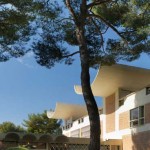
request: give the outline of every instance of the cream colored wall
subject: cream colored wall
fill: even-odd
[[[105,133],[104,135],[104,139],[122,139],[123,134],[124,135],[131,134],[136,134],[138,132],[142,132],[150,130],[150,124],[145,124],[141,126],[134,128],[130,128],[122,130],[119,130],[119,114],[123,113],[124,112],[130,111],[130,110],[139,106],[140,106],[150,103],[150,95],[146,95],[146,93],[145,88],[141,90],[133,93],[127,96],[125,99],[124,106],[123,104],[120,108],[119,105],[119,98],[118,100],[119,94],[117,90],[116,95],[116,101],[115,108],[116,106],[115,119],[115,124],[116,122],[115,130],[114,132],[108,133],[105,132],[106,130],[103,132]],[[104,130],[105,128],[105,123],[106,125],[105,116],[104,118]],[[106,108],[105,107],[105,103],[104,104],[104,108]],[[104,109],[104,114],[106,110]]]
[[[79,120],[74,121],[71,128],[67,129],[68,130],[63,130],[63,134],[69,137],[70,137],[71,133],[70,135],[71,132],[79,129],[80,130],[80,134],[81,132],[81,130],[82,128],[90,125],[89,118],[88,116],[84,116],[86,117],[82,117],[84,118],[84,122],[83,122],[79,124],[78,121]],[[104,115],[102,115],[104,114],[100,115],[100,120],[104,120],[103,117],[104,119]],[[80,137],[81,137],[81,133],[80,135]]]
[[[105,103],[105,97],[103,100],[103,113],[104,114],[100,115],[100,120],[102,121],[103,125],[103,137],[101,137],[104,141],[108,139],[122,139],[123,134],[124,135],[131,134],[136,134],[137,132],[141,132],[150,130],[150,124],[146,124],[135,128],[131,128],[120,130],[119,129],[119,114],[124,113],[122,112],[130,111],[130,110],[139,106],[144,105],[148,103],[150,103],[150,95],[146,95],[145,88],[141,90],[131,94],[127,96],[126,96],[124,104],[120,108],[119,105],[119,101],[118,96],[119,98],[119,93],[120,92],[116,91],[115,96],[115,121],[116,127],[115,125],[115,130],[114,132],[106,133],[106,117],[105,112],[106,114]],[[81,133],[81,128],[82,128],[89,125],[89,117],[87,116],[84,117],[84,122],[78,124],[78,120],[74,121],[72,127],[68,129],[63,131],[63,134],[69,137],[71,132],[79,129]],[[80,133],[80,137],[81,135]]]

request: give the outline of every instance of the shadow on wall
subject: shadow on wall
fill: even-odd
[[[132,134],[132,141],[133,143],[132,150],[150,150],[150,131],[144,131],[146,132],[141,132],[140,134],[140,132],[136,134]]]
[[[69,139],[65,136],[62,135],[58,136],[47,134],[39,134],[25,133],[21,133],[11,132],[9,133],[4,133],[0,134],[0,150],[5,150],[7,148],[12,147],[16,147],[20,145],[24,145],[25,146],[30,144],[31,145],[38,147],[38,149],[46,149],[46,143],[64,143],[69,142]]]
[[[136,98],[137,102],[139,102],[138,106],[139,106],[137,110],[138,110],[138,115],[137,120],[135,120],[136,125],[137,126],[130,130],[132,130],[132,135],[131,139],[133,143],[132,150],[150,150],[150,132],[149,128],[150,118],[150,105],[149,101],[150,95],[147,95],[145,90],[144,89],[141,95],[136,95],[135,100]],[[143,101],[144,100],[145,100],[144,105],[142,105]]]

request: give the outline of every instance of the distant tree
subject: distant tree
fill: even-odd
[[[14,132],[25,132],[26,131],[23,127],[19,126],[16,126],[14,123],[10,122],[2,122],[4,123],[0,124],[0,133]]]
[[[56,135],[58,131],[59,131],[61,123],[61,121],[54,119],[49,119],[47,116],[46,111],[42,112],[44,113],[38,114],[40,113],[36,114],[29,114],[28,116],[28,120],[24,120],[23,126],[25,126],[26,127],[28,132],[37,133],[49,133],[51,134],[56,133]]]

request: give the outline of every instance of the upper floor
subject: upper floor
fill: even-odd
[[[112,66],[105,66],[100,69],[94,81],[91,86],[94,95],[99,96],[103,98],[103,108],[99,108],[100,113],[100,117],[101,131],[102,132],[101,137],[103,140],[112,139],[122,139],[123,136],[127,134],[135,133],[150,130],[150,120],[148,116],[150,115],[150,70],[146,69],[128,66],[122,65],[114,65]],[[88,115],[85,106],[65,104],[57,104],[54,112],[48,112],[48,116],[51,118],[64,119],[63,134],[70,137],[90,137],[90,125]],[[75,86],[75,90],[78,94],[82,94],[82,90],[80,86]]]

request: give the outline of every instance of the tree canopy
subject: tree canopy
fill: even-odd
[[[87,1],[86,9],[87,9],[85,24],[85,34],[86,42],[90,57],[90,66],[94,67],[96,65],[109,63],[110,64],[115,63],[122,59],[130,61],[134,60],[140,57],[140,54],[144,52],[150,55],[149,44],[149,26],[150,22],[149,9],[149,4],[147,0],[141,1],[135,0],[119,1],[121,0],[113,1],[94,1],[93,2]],[[76,27],[76,23],[81,23],[76,21],[81,17],[80,6],[83,1],[68,1],[70,2],[65,1],[66,9],[69,5],[74,12],[74,15],[71,14],[63,17],[63,13],[65,13],[65,6],[63,10],[56,12],[58,13],[57,17],[52,19],[45,17],[37,21],[42,29],[43,33],[41,34],[42,38],[41,40],[34,44],[33,48],[37,62],[49,68],[54,66],[55,62],[62,63],[63,61],[67,64],[71,64],[73,60],[72,56],[80,52],[78,51],[72,52],[71,48],[68,45],[72,46],[79,46],[79,43],[77,39]],[[105,35],[108,31],[115,35],[113,38],[107,37],[106,39]],[[54,2],[50,2],[49,6],[50,4]],[[67,46],[64,43],[68,44]]]
[[[15,1],[11,0],[1,0],[0,3],[0,61],[6,61],[10,59],[11,58],[16,57],[14,58],[20,57],[27,53],[30,49],[31,40],[33,43],[33,38],[35,34],[36,36],[36,30],[37,26],[33,21],[37,19],[37,15],[38,11],[40,15],[45,15],[45,13],[42,8],[43,8],[43,3],[39,1],[29,0],[19,0]]]
[[[79,54],[81,65],[81,82],[83,95],[87,108],[91,125],[90,132],[91,133],[89,149],[99,150],[100,144],[100,129],[98,108],[90,86],[90,79],[89,68],[105,64],[112,64],[117,62],[122,59],[131,61],[138,58],[142,52],[150,54],[149,46],[150,42],[149,41],[150,9],[148,0],[105,0],[64,0],[60,1],[56,0],[49,1],[45,0],[41,1],[39,0],[35,2],[30,0],[27,0],[28,3],[23,3],[29,8],[21,12],[19,8],[14,2],[3,0],[0,4],[1,6],[8,4],[15,7],[13,11],[17,10],[17,15],[25,15],[23,21],[16,20],[10,23],[12,16],[8,16],[9,24],[8,29],[14,26],[14,30],[1,30],[5,32],[0,34],[1,44],[0,42],[1,61],[8,60],[9,56],[14,57],[20,56],[26,52],[26,48],[22,49],[18,48],[19,43],[26,41],[27,37],[30,38],[34,35],[30,31],[36,31],[36,40],[31,39],[31,45],[30,50],[33,50],[36,59],[39,64],[48,68],[53,67],[56,63],[60,63],[64,62],[69,65],[72,64],[74,55]],[[2,16],[0,21],[5,23],[5,14],[2,7],[0,13]],[[115,35],[112,37],[105,37],[106,34],[111,32]],[[5,29],[6,26],[0,25],[0,29]],[[72,50],[72,46],[76,46],[76,51]],[[24,29],[29,29],[24,34]],[[23,1],[16,1],[17,4]],[[33,20],[31,22],[30,15]],[[22,7],[22,10],[27,7]],[[18,14],[19,10],[20,14]]]
[[[53,119],[49,119],[47,116],[46,111],[44,111],[44,112],[40,114],[41,113],[35,114],[30,114],[28,115],[28,119],[26,120],[24,120],[23,125],[24,126],[27,128],[27,132],[36,133],[42,133],[57,134],[59,132],[60,134],[61,130],[60,125],[61,125],[61,121],[59,120]]]
[[[25,132],[25,129],[24,128],[20,126],[16,126],[14,123],[10,122],[4,122],[0,124],[0,133],[14,132]]]
[[[26,43],[28,40],[28,35],[32,34],[30,32],[29,21],[30,19],[26,11],[28,11],[30,0],[21,1],[21,0],[16,1],[10,0],[1,0],[0,5],[0,61],[7,61],[9,58],[22,56],[26,52],[24,46],[23,46],[25,41]]]

